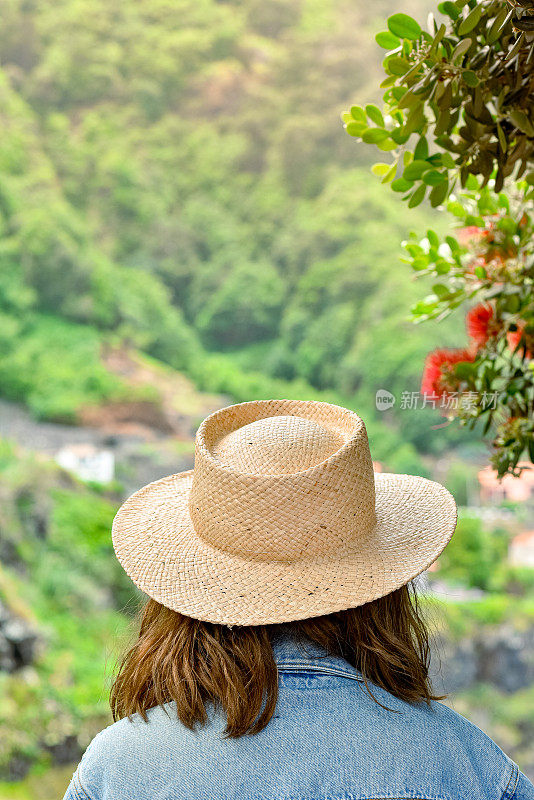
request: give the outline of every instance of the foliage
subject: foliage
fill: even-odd
[[[414,305],[415,320],[443,319],[453,310],[476,298],[482,304],[468,313],[469,346],[461,349],[441,348],[428,355],[421,389],[438,401],[445,416],[456,416],[471,429],[482,419],[484,435],[491,431],[492,461],[500,476],[508,472],[515,474],[521,458],[534,459],[533,285],[534,271],[532,204],[534,197],[534,118],[533,45],[531,31],[534,21],[529,4],[513,4],[511,9],[501,0],[446,0],[437,7],[447,20],[438,24],[431,13],[428,33],[412,17],[399,12],[388,19],[388,31],[377,34],[377,43],[386,49],[383,111],[374,105],[354,106],[343,115],[347,133],[393,154],[393,163],[374,164],[373,171],[414,209],[428,196],[432,206],[441,206],[449,197],[448,210],[464,222],[463,241],[449,235],[443,240],[431,227],[422,243],[414,236],[406,245],[412,267],[420,274],[433,277],[433,294]]]
[[[384,63],[384,114],[374,105],[354,106],[343,117],[348,133],[364,142],[376,144],[381,150],[394,152],[394,164],[376,165],[374,169],[393,190],[401,192],[411,208],[421,203],[427,194],[433,206],[439,206],[459,181],[459,187],[466,187],[469,175],[481,177],[483,187],[495,175],[495,191],[500,192],[507,177],[520,179],[534,162],[534,88],[532,65],[534,46],[531,35],[534,19],[520,7],[511,8],[502,0],[446,0],[437,6],[445,21],[437,21],[431,13],[427,32],[407,14],[398,13],[388,18],[388,31],[377,34],[377,42],[388,51]],[[534,183],[533,170],[526,175],[527,181]]]
[[[439,559],[439,574],[447,579],[469,586],[485,590],[491,588],[491,583],[495,570],[502,562],[506,556],[508,543],[508,537],[503,531],[493,532],[480,519],[473,517],[461,516],[459,520],[455,534],[442,554]]]
[[[454,640],[475,635],[482,625],[490,628],[497,625],[505,624],[511,627],[517,626],[520,630],[532,625],[534,618],[534,602],[532,596],[521,598],[502,592],[488,592],[479,599],[471,599],[463,601],[445,601],[431,597],[423,597],[423,607],[430,623],[434,625],[435,629],[444,631]]]
[[[472,496],[477,489],[476,484],[476,466],[471,463],[467,463],[462,458],[452,460],[449,466],[444,480],[444,484],[454,497],[458,506],[468,506]],[[472,493],[470,489],[474,490]]]
[[[0,283],[9,275],[11,303],[0,328],[9,346],[0,352],[1,393],[27,403],[38,415],[72,421],[86,391],[90,402],[109,399],[115,391],[102,374],[95,375],[96,339],[115,335],[235,399],[287,390],[302,395],[322,392],[362,411],[393,445],[381,450],[395,454],[406,441],[403,463],[416,465],[415,450],[438,452],[459,438],[452,431],[438,431],[429,436],[431,413],[393,410],[385,427],[373,406],[376,390],[386,388],[397,395],[418,388],[417,362],[439,338],[410,328],[403,310],[417,299],[417,288],[396,267],[397,240],[404,232],[394,199],[366,180],[367,154],[354,157],[336,114],[352,92],[352,74],[359,74],[361,97],[371,97],[380,66],[371,35],[376,15],[371,7],[348,5],[340,0],[256,2],[185,1],[173,7],[155,1],[123,3],[120,10],[102,0],[45,0],[37,5],[17,0],[1,3],[0,90],[4,117],[0,154]],[[72,356],[61,357],[70,328],[51,334],[49,357],[41,313],[85,326],[86,356],[80,360],[82,334],[73,337]],[[413,223],[423,227],[435,224],[433,214],[421,209]],[[47,370],[28,370],[28,363],[42,361]],[[410,0],[412,12],[423,8],[426,0]],[[383,355],[378,365],[373,355],[378,345]],[[451,321],[446,331],[455,340],[455,325]],[[302,119],[307,119],[307,137],[302,136]]]
[[[472,427],[480,420],[485,423],[484,432],[493,431],[493,462],[500,476],[515,470],[521,458],[534,458],[534,219],[530,203],[525,201],[524,185],[510,198],[504,193],[496,195],[489,188],[468,190],[448,203],[448,210],[458,218],[461,227],[442,241],[432,229],[420,243],[414,235],[405,245],[407,261],[419,276],[428,276],[434,280],[431,295],[416,304],[413,310],[416,321],[442,318],[463,303],[478,303],[468,312],[467,325],[470,342],[464,351],[455,351],[460,359],[456,365],[451,364],[451,352],[446,352],[432,375],[432,356],[428,359],[423,385],[440,400],[445,415],[457,414],[464,424]],[[461,399],[457,409],[451,411],[451,396]]]
[[[37,417],[48,417],[67,422],[75,421],[77,412],[83,404],[126,397],[126,388],[119,380],[105,369],[100,360],[100,338],[94,328],[74,324],[49,316],[32,313],[24,316],[5,316],[12,325],[4,325],[2,332],[3,348],[0,360],[0,382],[3,396],[18,401],[23,399]]]
[[[109,532],[117,504],[92,492],[73,480],[67,488],[66,477],[57,467],[40,463],[3,442],[0,451],[2,502],[0,526],[0,545],[5,546],[7,535],[12,544],[10,563],[0,567],[0,600],[18,616],[24,616],[42,639],[36,663],[27,672],[0,673],[0,725],[2,732],[0,751],[0,774],[5,774],[12,757],[47,762],[46,749],[59,744],[69,735],[77,736],[81,749],[108,718],[109,712],[102,686],[116,651],[127,632],[129,618],[120,612],[127,604],[135,608],[135,590],[113,556]]]

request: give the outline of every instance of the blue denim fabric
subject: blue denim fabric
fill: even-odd
[[[344,660],[327,656],[318,646],[300,643],[286,637],[275,645],[281,692],[274,717],[260,734],[233,739],[223,739],[224,715],[212,709],[208,725],[191,733],[177,719],[173,702],[150,710],[148,724],[138,716],[115,723],[97,735],[84,754],[63,800],[292,800],[513,800],[534,800],[534,786],[492,740],[469,721],[440,703],[410,705],[371,684],[371,689],[378,700],[392,711],[380,707],[368,694],[360,673]]]

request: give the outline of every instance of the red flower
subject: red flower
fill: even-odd
[[[531,345],[534,351],[534,337],[525,335],[524,327],[525,328],[524,324],[519,323],[516,331],[508,331],[507,336],[508,346],[514,352],[523,338],[522,344],[526,344],[527,350],[526,348],[525,358],[532,359],[532,353],[530,349]]]
[[[490,338],[494,337],[499,333],[500,327],[495,318],[492,306],[487,304],[479,304],[471,309],[466,316],[466,325],[468,334],[470,338],[479,348],[484,346]]]
[[[473,362],[476,356],[471,350],[465,349],[452,350],[444,349],[437,349],[426,357],[421,386],[421,393],[428,395],[442,396],[458,390],[460,381],[453,373],[454,366],[461,362]]]

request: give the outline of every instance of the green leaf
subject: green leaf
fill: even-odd
[[[450,153],[444,151],[441,155],[441,162],[442,166],[448,169],[453,169],[456,167],[456,163]]]
[[[406,93],[407,94],[402,86],[396,86],[392,88],[391,93],[392,97],[397,101],[397,105],[400,101],[402,97],[403,99]],[[414,102],[419,102],[418,98],[414,98]]]
[[[397,13],[388,18],[387,24],[390,32],[399,37],[404,39],[415,40],[419,38],[422,32],[422,29],[415,19],[403,13]]]
[[[411,256],[421,255],[420,256],[426,255],[425,252],[421,246],[417,243],[408,241],[408,242],[403,243],[403,246]]]
[[[395,87],[399,89],[399,95],[400,96],[396,97],[397,102],[398,109],[408,108],[421,102],[421,98],[419,98],[410,90],[404,91],[403,87]]]
[[[355,121],[365,123],[367,126],[367,116],[363,107],[357,105],[353,105],[350,109],[351,115]]]
[[[517,224],[516,220],[508,217],[502,217],[497,223],[498,230],[502,230],[511,235],[515,235],[517,228]]]
[[[486,271],[484,267],[480,265],[477,265],[474,270],[476,277],[477,277],[481,280],[483,280],[487,279],[487,275]]]
[[[510,9],[504,3],[503,6],[495,18],[486,37],[488,44],[492,44],[498,39],[503,28],[509,19],[514,13],[514,8]]]
[[[362,132],[361,137],[364,142],[371,144],[376,144],[389,138],[389,134],[386,130],[379,128],[367,128]]]
[[[498,197],[498,207],[503,208],[508,212],[510,211],[510,205],[509,200],[506,194],[502,193],[500,193]]]
[[[438,5],[438,9],[441,13],[446,15],[455,21],[458,17],[460,12],[456,5],[448,0]]]
[[[399,47],[401,43],[399,38],[390,31],[383,31],[376,34],[375,39],[379,46],[387,50],[391,50]]]
[[[449,108],[443,108],[440,112],[435,125],[434,132],[435,136],[439,136],[444,133],[448,131],[452,126],[451,114],[450,113]]]
[[[522,48],[525,42],[526,34],[522,32],[517,39],[513,47],[507,52],[506,57],[506,61],[512,60]]]
[[[408,140],[410,136],[410,132],[403,127],[399,127],[394,129],[390,132],[391,139],[398,144],[404,144]]]
[[[377,125],[382,128],[386,125],[382,114],[380,110],[376,105],[372,104],[368,104],[365,108],[366,113],[369,118]]]
[[[439,258],[435,264],[435,270],[437,274],[447,274],[451,268],[451,264],[443,258]]]
[[[498,138],[501,149],[503,153],[507,153],[507,146],[508,148],[506,137],[502,128],[499,122],[497,122],[497,128]]]
[[[478,77],[474,71],[469,70],[465,70],[462,74],[462,78],[464,82],[470,87],[476,87],[480,82]]]
[[[525,113],[519,110],[515,109],[509,112],[509,117],[516,127],[520,130],[525,133],[529,136],[534,136],[534,127]]]
[[[379,177],[383,177],[389,172],[391,168],[391,164],[381,163],[375,163],[371,168],[372,173]]]
[[[391,151],[396,148],[396,143],[389,138],[382,141],[376,142],[376,146],[381,150],[385,152]]]
[[[446,176],[436,170],[430,170],[423,175],[423,179],[424,183],[430,186],[437,186],[446,180]]]
[[[471,38],[467,38],[459,42],[459,43],[455,48],[450,58],[451,63],[454,63],[469,50],[473,42]]]
[[[473,226],[483,228],[485,224],[484,218],[482,216],[478,216],[470,214],[465,215],[465,226]]]
[[[409,181],[402,177],[392,182],[391,187],[395,192],[405,192],[413,187],[413,181]]]
[[[418,256],[412,260],[411,266],[413,270],[420,271],[428,268],[428,263],[429,263],[427,258],[423,256]]]
[[[440,109],[448,111],[452,102],[453,93],[452,88],[452,81],[446,81],[448,82],[439,83],[436,92],[436,101],[437,105]]]
[[[388,183],[393,181],[397,173],[397,164],[398,163],[394,162],[390,169],[382,179],[381,183],[384,184]]]
[[[414,151],[414,160],[424,160],[428,157],[429,151],[428,142],[425,137],[421,137],[418,141]]]
[[[430,169],[430,165],[427,161],[423,160],[414,160],[404,168],[403,177],[408,180],[416,180],[420,179],[424,172]]]
[[[402,76],[407,72],[410,67],[410,63],[406,60],[398,56],[389,56],[384,63],[386,69],[394,75]]]
[[[466,188],[470,189],[475,191],[479,189],[479,184],[477,179],[474,175],[470,174],[469,174],[466,181]]]
[[[347,133],[351,136],[356,137],[361,137],[362,133],[367,129],[365,124],[352,121],[352,122],[347,123],[346,128]]]
[[[449,246],[453,254],[457,252],[459,250],[459,246],[458,242],[456,238],[450,235],[445,236],[445,241]]]
[[[447,205],[447,210],[452,214],[457,217],[462,218],[465,216],[465,210],[463,206],[457,201],[450,201]]]
[[[431,246],[436,249],[439,247],[439,242],[440,244],[439,238],[437,234],[434,230],[428,228],[427,233],[427,238]]]
[[[439,185],[434,186],[430,193],[429,197],[431,205],[434,208],[442,204],[446,198],[448,194],[449,188],[449,184],[447,180],[444,180],[438,184]]]
[[[446,285],[438,283],[432,286],[432,290],[440,299],[449,294],[449,289]]]
[[[481,3],[477,3],[460,25],[458,29],[458,35],[462,36],[468,33],[474,29],[478,24],[481,18],[482,14],[483,7]]]
[[[422,183],[414,192],[411,196],[408,202],[408,207],[413,208],[419,205],[424,199],[426,192],[427,187]]]
[[[422,135],[426,126],[425,108],[422,103],[411,108],[407,117],[405,125],[405,130],[410,133],[418,132]]]

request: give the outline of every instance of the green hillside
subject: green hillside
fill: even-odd
[[[0,41],[2,137],[0,143],[0,338],[0,393],[27,402],[38,415],[73,419],[84,395],[109,397],[114,387],[96,366],[67,393],[62,387],[77,370],[70,356],[57,377],[48,349],[63,348],[53,316],[95,329],[88,340],[120,337],[192,376],[200,388],[228,393],[237,400],[286,393],[302,397],[319,392],[373,415],[375,390],[383,387],[397,394],[418,388],[424,354],[440,341],[456,342],[463,336],[452,321],[424,332],[407,321],[410,306],[422,291],[399,260],[400,242],[408,234],[401,204],[370,175],[367,148],[357,149],[344,135],[339,114],[348,102],[376,97],[381,53],[373,38],[392,4],[356,4],[333,0],[255,0],[121,3],[120,9],[102,0],[2,0]],[[438,452],[460,434],[429,431],[431,414],[391,413],[387,426],[403,425],[396,445]],[[45,391],[24,374],[36,364],[51,366],[54,385]],[[429,209],[412,211],[410,225],[424,230],[426,223],[441,225]],[[379,451],[381,458],[391,450],[391,431]],[[425,2],[412,0],[412,12],[424,13]],[[77,341],[88,328],[72,333]]]

